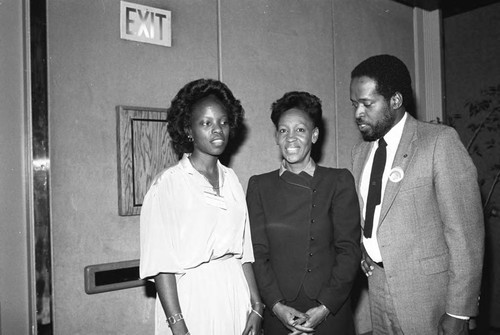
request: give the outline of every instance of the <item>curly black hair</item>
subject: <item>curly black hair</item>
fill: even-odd
[[[376,83],[377,92],[381,95],[388,101],[397,91],[403,96],[403,105],[407,111],[411,112],[413,108],[413,94],[411,78],[410,74],[405,64],[398,58],[391,55],[384,54],[370,57],[357,65],[351,73],[351,79],[365,76],[373,79]]]
[[[283,113],[293,108],[299,109],[305,112],[313,122],[315,127],[319,127],[322,123],[322,111],[321,100],[316,96],[307,92],[294,91],[286,93],[279,99],[272,103],[271,108],[272,112],[271,115],[271,119],[277,130],[279,121]]]
[[[224,107],[227,113],[230,126],[230,136],[233,137],[243,121],[244,115],[244,111],[239,100],[234,97],[230,89],[223,83],[217,80],[211,79],[199,79],[187,83],[176,95],[167,111],[167,129],[173,143],[174,149],[179,156],[185,153],[189,153],[193,151],[193,143],[189,141],[186,131],[191,126],[192,107],[201,100],[209,96],[213,96],[217,98]]]

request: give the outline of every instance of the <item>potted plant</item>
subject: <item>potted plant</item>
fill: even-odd
[[[483,208],[486,221],[491,217],[498,217],[498,205],[492,199],[494,191],[500,180],[500,83],[496,86],[491,86],[485,89],[481,90],[478,98],[466,100],[465,107],[468,112],[467,124],[465,129],[471,134],[466,146],[469,153],[475,162],[482,167],[479,182],[483,192]],[[456,127],[459,119],[464,119],[463,115],[459,114],[454,114],[447,120],[451,126]]]

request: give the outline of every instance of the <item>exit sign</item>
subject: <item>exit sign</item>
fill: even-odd
[[[121,0],[120,23],[120,37],[123,39],[171,47],[171,12],[169,11],[122,1]]]

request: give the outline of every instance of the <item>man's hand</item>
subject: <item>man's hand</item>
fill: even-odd
[[[297,331],[304,332],[311,332],[315,329],[302,325],[310,318],[307,314],[300,312],[295,309],[280,302],[278,302],[273,306],[272,310],[273,312],[283,324],[287,328],[293,332]]]
[[[440,319],[438,326],[438,335],[469,335],[468,325],[468,321],[456,318],[449,315],[445,313]]]
[[[320,305],[320,306],[309,309],[306,313],[309,317],[309,319],[301,326],[308,327],[314,329],[325,320],[330,313],[329,309],[325,306],[324,305]],[[288,335],[296,335],[303,334],[303,332],[299,330],[297,330],[292,333]]]
[[[372,275],[372,272],[374,268],[374,264],[372,259],[367,255],[366,250],[365,252],[363,247],[361,264],[361,268],[364,274],[368,277]]]

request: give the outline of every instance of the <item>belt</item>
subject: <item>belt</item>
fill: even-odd
[[[234,257],[234,254],[226,254],[218,258],[216,258],[210,259],[210,262],[219,261],[223,261],[228,259]]]

